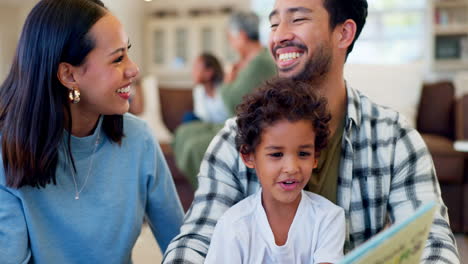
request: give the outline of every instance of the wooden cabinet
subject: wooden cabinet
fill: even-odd
[[[432,57],[434,70],[439,71],[445,71],[468,70],[468,0],[432,0],[432,22],[433,28],[431,38],[432,36],[433,48]]]
[[[215,55],[224,63],[230,63],[233,59],[234,52],[228,43],[226,32],[228,15],[211,15],[213,16],[193,17],[155,18],[150,20],[147,24],[146,36],[147,40],[147,44],[145,60],[150,71],[156,74],[162,83],[173,83],[190,84],[190,72],[195,58],[202,52],[209,52]]]

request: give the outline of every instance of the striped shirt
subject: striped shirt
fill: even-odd
[[[422,257],[422,263],[460,263],[454,237],[450,229],[447,213],[447,209],[442,200],[439,185],[431,156],[419,133],[407,123],[405,119],[397,112],[375,104],[357,90],[347,87],[347,109],[344,132],[342,140],[342,154],[338,179],[337,204],[345,210],[347,232],[345,246],[346,252],[358,246],[385,228],[386,224],[402,221],[415,212],[420,205],[430,201],[435,201],[441,206],[436,214]],[[193,204],[187,213],[180,234],[173,239],[166,252],[163,263],[203,263],[216,222],[227,209],[258,190],[259,184],[255,171],[245,167],[235,146],[236,124],[234,119],[229,119],[223,128],[213,140],[207,150],[198,175],[199,187],[196,192]]]

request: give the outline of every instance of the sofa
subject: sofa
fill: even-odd
[[[468,140],[468,94],[466,94],[457,100],[456,109],[456,124],[457,122],[456,136],[457,140]],[[468,153],[464,153],[464,168],[463,193],[463,199],[460,210],[463,212],[462,219],[462,232],[468,235]]]
[[[167,87],[160,85],[157,79],[154,75],[147,75],[142,78],[140,83],[145,98],[144,103],[143,111],[139,116],[147,122],[154,135],[160,144],[161,149],[163,153],[173,177],[175,185],[183,207],[186,212],[193,201],[194,191],[192,187],[187,180],[177,168],[175,162],[171,145],[172,139],[172,134],[181,121],[183,113],[193,108],[192,97],[192,91],[190,87],[184,88]]]
[[[459,140],[468,139],[468,94],[458,99],[455,96],[455,86],[450,82],[444,81],[424,85],[421,91],[420,101],[417,112],[416,128],[421,134],[432,156],[440,185],[443,199],[448,208],[451,226],[453,232],[461,232],[468,233],[468,168],[467,164],[468,156],[466,153],[456,151],[453,146],[455,140]]]
[[[174,88],[161,86],[159,89],[159,97],[162,121],[170,133],[174,133],[175,129],[180,125],[184,113],[193,110],[192,90],[189,88]],[[174,182],[184,209],[186,212],[193,201],[194,195],[194,189],[187,179],[177,167],[175,161],[174,154],[172,149],[171,142],[160,142],[160,145],[169,167],[173,176]]]

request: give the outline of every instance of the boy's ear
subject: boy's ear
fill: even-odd
[[[316,169],[318,166],[318,162],[320,155],[319,151],[318,153],[317,151],[315,154],[314,164],[313,165],[313,169]]]
[[[244,164],[249,168],[254,169],[255,167],[255,163],[253,155],[253,153],[244,154],[240,153],[241,156]]]
[[[75,68],[70,64],[65,62],[61,62],[58,67],[57,76],[58,79],[61,83],[63,85],[69,89],[71,90],[78,86],[74,76],[75,74]]]

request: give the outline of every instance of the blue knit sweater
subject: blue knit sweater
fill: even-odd
[[[131,263],[131,251],[140,232],[144,217],[146,216],[155,237],[164,252],[171,239],[178,234],[183,220],[183,211],[170,173],[159,146],[144,122],[127,113],[124,117],[124,137],[120,146],[107,138],[101,128],[102,118],[100,120],[94,134],[83,138],[71,137],[71,147],[77,170],[75,174],[78,190],[82,188],[91,163],[90,175],[77,201],[75,197],[75,188],[70,165],[62,146],[59,152],[59,161],[56,172],[57,178],[57,185],[50,184],[41,189],[29,187],[14,189],[6,187],[3,163],[0,159],[0,258],[2,263]],[[99,143],[93,158],[94,145],[99,132],[101,133]],[[65,132],[63,140],[67,139],[69,133]]]

